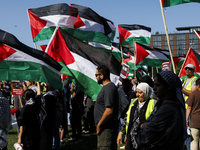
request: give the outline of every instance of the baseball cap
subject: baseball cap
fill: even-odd
[[[184,67],[186,68],[190,68],[195,70],[195,66],[191,64],[188,64]]]

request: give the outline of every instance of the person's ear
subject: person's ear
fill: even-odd
[[[100,78],[103,79],[103,76],[101,74]]]

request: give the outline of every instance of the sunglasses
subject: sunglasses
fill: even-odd
[[[190,70],[194,70],[191,68],[186,67],[185,70],[189,69]]]
[[[96,78],[98,75],[102,75],[100,74],[95,74]]]

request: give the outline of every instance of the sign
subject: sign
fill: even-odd
[[[163,62],[161,65],[162,71],[171,71],[171,61],[167,62]]]
[[[12,95],[23,95],[24,93],[24,89],[17,89],[13,88],[11,89]]]
[[[120,75],[120,79],[118,79],[122,82],[123,79],[126,79],[127,71],[128,73],[129,66],[124,63],[122,66],[121,72]]]

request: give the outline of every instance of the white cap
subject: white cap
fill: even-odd
[[[195,66],[191,64],[188,64],[184,67],[186,68],[190,68],[195,70]]]

